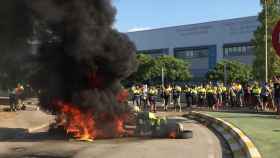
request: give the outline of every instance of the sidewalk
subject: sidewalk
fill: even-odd
[[[48,126],[53,120],[53,116],[52,116],[40,111],[20,111],[15,113],[13,112],[0,112],[0,139],[6,138],[9,137],[9,138],[17,135],[21,133],[27,132],[31,133],[41,129],[42,128],[48,127]]]

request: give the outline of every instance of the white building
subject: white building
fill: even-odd
[[[195,24],[161,28],[142,31],[130,32],[126,33],[135,44],[138,51],[143,51],[153,56],[168,55],[172,55],[178,58],[185,59],[191,63],[191,72],[196,77],[203,77],[209,69],[213,68],[218,61],[225,59],[236,60],[246,64],[252,64],[254,58],[252,48],[252,40],[254,32],[260,24],[256,16],[247,17],[232,19]]]

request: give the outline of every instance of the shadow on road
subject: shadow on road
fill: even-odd
[[[64,137],[60,135],[51,135],[46,131],[47,132],[29,133],[26,129],[20,128],[0,128],[0,142],[38,142],[46,140],[67,140],[66,137]]]

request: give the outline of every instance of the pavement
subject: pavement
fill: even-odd
[[[8,112],[0,112],[0,140],[13,138],[21,134],[35,132],[36,130],[40,130],[41,128],[48,127],[51,122],[53,122],[54,118],[52,115],[49,115],[41,111],[37,111],[31,110],[33,111],[28,111]]]
[[[128,157],[141,158],[171,158],[169,157],[178,158],[231,158],[231,152],[228,146],[222,138],[204,126],[192,120],[184,120],[184,128],[186,128],[193,131],[194,137],[190,139],[159,139],[137,138],[122,138],[114,139],[96,140],[91,143],[65,139],[49,135],[47,131],[49,128],[42,128],[30,132],[26,132],[26,129],[46,123],[51,123],[52,117],[40,111],[22,111],[15,113],[0,113],[0,117],[3,114],[7,115],[5,119],[0,119],[0,158],[80,158],[124,158]],[[178,115],[173,113],[169,113],[165,115],[171,116]],[[162,117],[165,113],[160,113]]]

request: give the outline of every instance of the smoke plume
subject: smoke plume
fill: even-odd
[[[39,39],[40,43],[36,58],[37,61],[36,72],[33,78],[33,86],[40,90],[40,103],[43,108],[50,111],[58,112],[56,100],[58,100],[69,103],[82,111],[86,112],[91,111],[93,116],[100,117],[100,114],[106,114],[106,117],[113,117],[117,115],[121,115],[127,111],[127,109],[118,98],[122,89],[120,82],[136,70],[135,48],[126,35],[120,33],[112,28],[115,18],[116,10],[112,5],[111,0],[34,0],[29,2],[33,11],[35,34]]]

